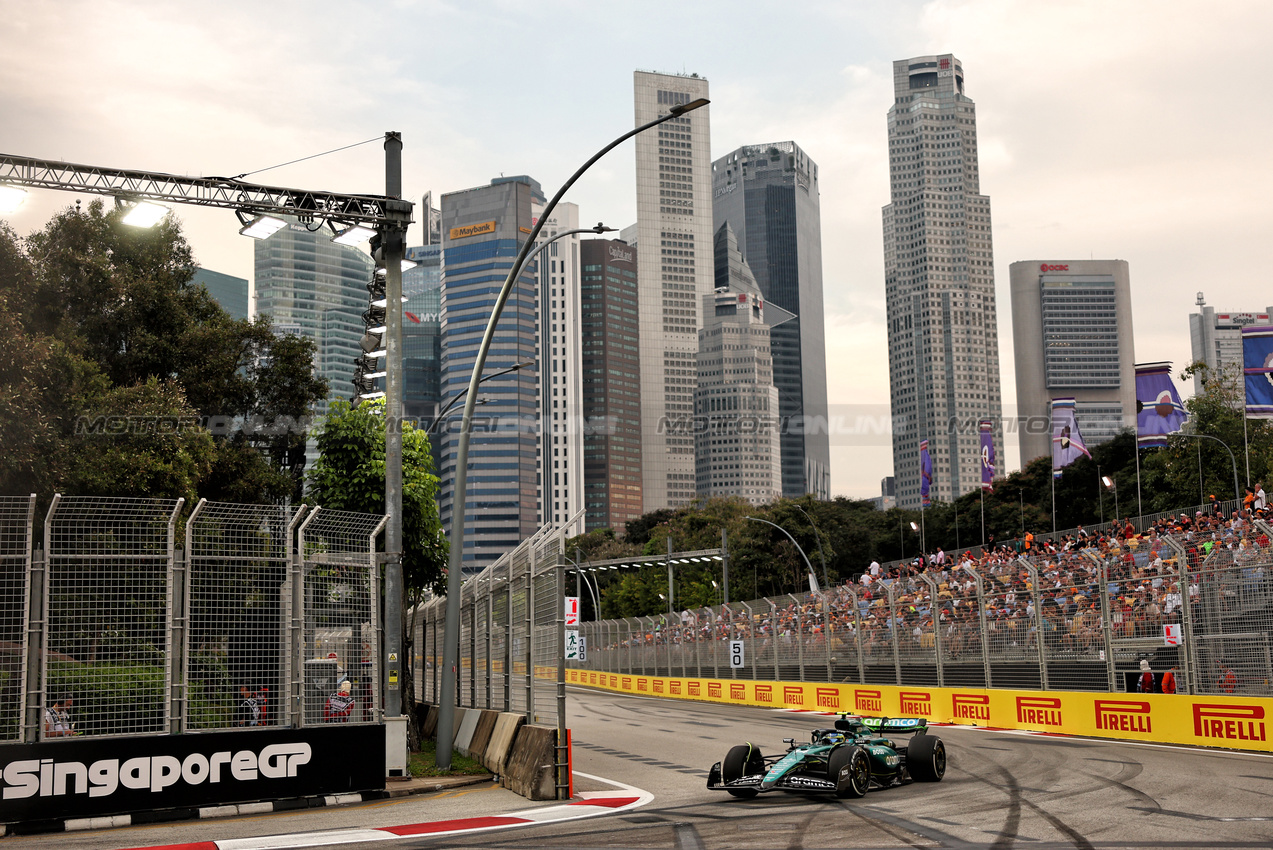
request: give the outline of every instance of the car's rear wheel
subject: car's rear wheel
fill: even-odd
[[[848,747],[844,746],[833,751],[828,761],[828,778],[836,784],[836,796],[840,798],[861,798],[867,793],[870,783],[870,762],[867,753],[859,746]]]
[[[759,751],[752,744],[743,744],[731,748],[722,763],[721,770],[721,780],[727,783],[747,775],[763,771],[763,759]],[[741,798],[751,798],[757,796],[758,792],[753,788],[730,788],[726,791],[733,796]]]
[[[946,768],[946,753],[944,744],[939,738],[929,735],[917,735],[910,742],[907,751],[906,765],[912,778],[922,782],[938,782],[943,778]]]

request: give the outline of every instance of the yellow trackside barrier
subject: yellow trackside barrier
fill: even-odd
[[[1079,735],[1104,738],[1273,752],[1268,726],[1273,724],[1273,698],[1235,697],[953,688],[654,677],[568,669],[566,682],[631,694],[752,706],[863,714],[924,717],[934,722]]]

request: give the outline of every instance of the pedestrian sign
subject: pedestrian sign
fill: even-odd
[[[581,661],[585,660],[585,639],[578,630],[565,630],[565,660],[577,660]]]

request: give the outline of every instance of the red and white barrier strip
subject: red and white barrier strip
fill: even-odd
[[[580,776],[618,786],[619,792],[596,792],[581,794],[581,799],[566,803],[507,815],[478,817],[385,827],[334,830],[247,838],[227,839],[139,848],[134,850],[284,850],[288,848],[317,847],[373,841],[390,841],[409,837],[428,836],[433,837],[562,822],[616,813],[642,807],[654,799],[651,793],[616,781],[579,773]]]

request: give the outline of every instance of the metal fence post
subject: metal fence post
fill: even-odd
[[[533,651],[534,629],[534,614],[536,602],[534,587],[534,557],[533,546],[527,559],[526,576],[527,597],[526,608],[526,639],[525,660],[526,720],[527,724],[534,724],[534,666]]]
[[[556,685],[557,709],[556,713],[557,737],[557,799],[568,799],[570,784],[568,750],[566,735],[565,614],[565,570],[564,553],[559,546],[557,561],[554,569],[556,598],[554,604],[557,615],[556,619],[557,679]]]
[[[1050,685],[1042,608],[1042,601],[1040,579],[1040,575],[1037,567],[1027,559],[1021,558],[1025,564],[1031,580],[1031,596],[1033,604],[1036,652],[1040,669],[1040,684],[1042,690],[1050,690]],[[1103,616],[1107,627],[1109,622],[1108,611]],[[1108,653],[1108,639],[1106,643]]]
[[[983,578],[970,566],[965,566],[964,570],[974,579],[976,589],[978,624],[980,636],[981,651],[986,688],[993,687],[989,653],[988,628],[986,616]]]
[[[897,595],[896,591],[900,584],[900,579],[886,586],[886,593],[890,614],[890,621],[888,631],[891,637],[892,650],[895,672],[895,684],[901,686],[902,680],[900,658],[901,645],[900,622],[897,606]]]
[[[942,655],[942,641],[940,616],[941,604],[938,585],[934,578],[924,571],[920,576],[927,586],[930,594],[929,607],[933,623],[933,645],[937,683],[938,687],[945,687],[944,662]]]
[[[42,713],[43,671],[42,664],[45,643],[47,608],[46,598],[47,548],[36,557],[34,547],[34,513],[37,494],[30,494],[27,500],[25,519],[22,523],[25,539],[21,554],[22,560],[21,571],[26,581],[22,593],[24,654],[20,662],[18,721],[16,740],[27,743],[39,741]]]

